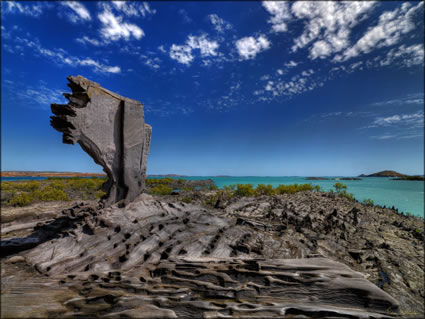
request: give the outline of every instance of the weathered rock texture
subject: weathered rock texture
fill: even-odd
[[[393,240],[388,248],[381,247],[379,234],[367,231],[367,225],[382,225],[382,243],[389,239],[389,228],[397,232],[398,227],[379,223],[378,215],[369,217],[366,211],[353,211],[353,204],[310,192],[287,196],[235,199],[218,210],[141,195],[123,209],[116,206],[100,209],[85,205],[78,205],[64,211],[56,219],[41,221],[33,231],[50,235],[49,239],[32,249],[20,253],[25,262],[15,256],[3,260],[2,286],[3,312],[14,317],[28,315],[67,317],[80,316],[152,318],[282,317],[353,318],[386,318],[401,313],[402,317],[419,317],[424,314],[420,301],[423,290],[423,261],[407,259],[415,255],[423,257],[423,250],[417,243],[423,242],[422,238],[408,237],[409,232],[401,231],[407,239]],[[373,284],[383,276],[387,276],[388,281],[377,285]],[[405,283],[412,280],[417,287],[407,287]],[[403,270],[395,266],[394,262],[403,262]],[[5,230],[13,234],[12,224]],[[47,307],[41,308],[39,302],[45,303]],[[392,297],[380,287],[392,293]]]
[[[63,142],[71,144],[78,142],[81,146],[94,160],[98,164],[102,166],[109,179],[104,185],[104,190],[107,194],[103,200],[106,206],[122,200],[126,203],[130,202],[143,191],[146,173],[147,159],[151,137],[151,126],[145,124],[143,106],[140,102],[119,95],[101,87],[98,83],[93,82],[81,76],[69,76],[68,79],[72,94],[63,93],[70,102],[66,105],[51,104],[51,110],[56,115],[51,117],[51,125],[57,130],[63,133]]]

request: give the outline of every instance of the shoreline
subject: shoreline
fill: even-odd
[[[106,174],[100,173],[92,173],[70,172],[58,172],[38,171],[8,171],[4,172],[1,172],[0,176],[1,178],[6,177],[106,177]]]

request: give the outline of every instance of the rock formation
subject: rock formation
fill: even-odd
[[[268,318],[272,317],[285,318],[389,318],[398,311],[399,302],[366,279],[364,275],[341,263],[319,254],[306,256],[286,243],[277,224],[268,218],[258,220],[240,215],[229,217],[235,213],[215,212],[195,205],[159,200],[143,193],[123,209],[115,205],[99,210],[89,206],[80,205],[64,210],[57,219],[38,223],[36,232],[50,233],[48,240],[34,248],[20,254],[23,258],[12,256],[2,267],[2,278],[6,284],[2,288],[4,313],[12,317],[25,316],[76,317],[177,318]],[[37,272],[24,268],[25,263]]]
[[[81,76],[69,76],[68,79],[72,94],[63,93],[70,102],[65,105],[51,104],[51,110],[56,115],[51,117],[51,125],[57,130],[63,133],[63,143],[73,144],[78,142],[81,146],[94,160],[98,164],[102,166],[109,179],[104,185],[104,190],[107,194],[103,200],[105,206],[118,202],[122,200],[126,203],[130,202],[143,191],[146,173],[147,161],[151,137],[151,126],[145,124],[143,106],[140,102],[116,94]]]

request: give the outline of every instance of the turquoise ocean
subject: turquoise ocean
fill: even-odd
[[[391,178],[379,177],[367,177],[360,180],[348,181],[338,181],[347,185],[347,192],[352,193],[357,200],[362,201],[365,199],[372,199],[375,204],[388,207],[394,206],[401,212],[410,213],[416,216],[424,217],[424,181],[412,181],[392,180]],[[337,180],[315,180],[313,181],[307,180],[303,177],[261,177],[257,176],[235,177],[195,176],[187,176],[183,177],[174,177],[191,180],[199,180],[212,179],[218,188],[229,185],[236,184],[251,184],[255,187],[259,184],[270,184],[275,187],[281,184],[301,184],[310,183],[314,185],[319,185],[323,190],[328,191],[332,189]],[[45,177],[3,177],[1,181],[32,180],[38,180],[45,179]],[[342,178],[337,176],[325,176],[328,178]]]

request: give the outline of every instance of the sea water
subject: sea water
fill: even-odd
[[[412,181],[394,180],[384,177],[367,177],[360,180],[335,180],[342,177],[326,177],[330,180],[308,180],[304,177],[256,177],[258,176],[234,177],[196,176],[186,176],[182,177],[174,177],[191,180],[199,180],[212,179],[218,188],[222,188],[225,186],[239,184],[251,184],[255,187],[259,184],[270,184],[275,187],[281,184],[301,184],[310,183],[314,185],[319,185],[325,192],[335,188],[332,186],[339,181],[347,186],[347,192],[352,193],[358,201],[362,201],[366,199],[372,199],[375,204],[388,207],[395,207],[401,212],[410,213],[416,216],[424,217],[424,181]],[[42,180],[47,177],[3,177],[1,181],[36,180]]]
[[[310,183],[313,185],[319,185],[324,191],[335,190],[333,185],[338,182],[345,184],[347,187],[347,192],[352,193],[357,200],[361,202],[366,199],[372,199],[376,205],[386,206],[390,208],[393,206],[401,212],[410,213],[416,216],[424,217],[424,181],[414,181],[392,180],[392,178],[380,177],[373,177],[361,178],[361,180],[335,180],[343,177],[329,176],[329,180],[308,180],[304,177],[252,177],[248,176],[244,177],[202,177],[192,176],[190,177],[177,177],[180,178],[194,180],[203,179],[212,179],[218,188],[234,184],[252,184],[254,188],[259,184],[269,184],[275,187],[281,184],[301,184]]]

